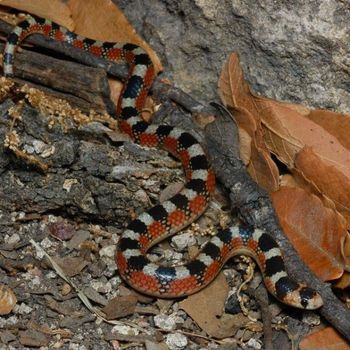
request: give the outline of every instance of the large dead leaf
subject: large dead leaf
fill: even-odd
[[[219,339],[230,337],[236,333],[237,329],[245,326],[250,320],[242,314],[233,315],[225,314],[223,313],[225,301],[227,297],[229,288],[225,277],[223,273],[220,273],[216,279],[207,287],[199,292],[188,297],[179,303],[180,308],[186,311],[197,324],[209,335]]]
[[[244,79],[242,68],[240,66],[237,54],[232,54],[222,70],[218,84],[220,91],[221,97],[225,105],[234,110],[234,117],[240,129],[243,129],[246,134],[240,150],[241,158],[244,159],[250,174],[263,188],[270,192],[274,191],[278,189],[278,180],[279,172],[277,167],[271,158],[268,150],[263,139],[262,130],[260,126],[260,121],[256,118],[258,112],[254,97],[251,93],[248,85]],[[244,134],[240,131],[240,136]],[[246,136],[249,135],[250,139]]]
[[[47,18],[62,25],[71,30],[74,30],[74,23],[71,17],[71,12],[69,8],[65,2],[60,0],[37,0],[33,1],[23,0],[0,0],[0,5],[6,6],[17,9],[23,11],[27,13],[33,14],[43,18]]]
[[[350,345],[331,327],[327,327],[304,338],[299,344],[300,350],[350,350]]]
[[[347,234],[347,224],[344,218],[334,210],[325,207],[322,202],[317,196],[310,194],[300,188],[282,187],[280,190],[272,194],[272,200],[280,222],[284,231],[302,258],[318,277],[326,281],[338,278],[342,275],[344,266],[344,260],[341,252],[341,248]]]

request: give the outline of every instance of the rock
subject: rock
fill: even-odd
[[[37,330],[28,329],[28,330],[19,332],[19,340],[22,345],[30,347],[42,347],[47,346],[49,342],[49,338],[43,333],[36,331]]]
[[[178,333],[174,333],[172,334],[168,334],[166,337],[166,343],[168,346],[170,350],[178,350],[183,349],[187,346],[188,342],[187,338],[185,335]]]
[[[192,246],[196,244],[196,240],[192,234],[185,232],[186,233],[176,235],[172,237],[172,242],[177,249],[181,251],[190,246]]]
[[[296,1],[282,2],[269,0],[259,1],[226,0],[214,3],[210,0],[185,0],[181,1],[159,0],[143,3],[136,15],[134,10],[138,0],[117,1],[132,22],[162,58],[165,65],[165,75],[173,79],[176,85],[198,99],[206,103],[216,97],[216,86],[219,73],[230,52],[235,51],[239,54],[246,76],[254,91],[273,98],[306,104],[311,106],[334,109],[340,112],[350,112],[350,85],[349,81],[350,59],[349,33],[346,29],[350,19],[350,10],[348,3],[335,0],[322,0],[315,2]]]
[[[16,295],[15,294],[11,288],[6,285],[2,284],[0,284],[0,315],[6,315],[10,313],[16,305],[17,301]]]

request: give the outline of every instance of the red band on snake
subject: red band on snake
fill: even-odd
[[[264,231],[241,225],[222,230],[207,243],[195,259],[181,266],[169,267],[161,266],[150,261],[146,253],[150,247],[188,225],[201,215],[206,208],[215,187],[215,177],[202,147],[192,135],[180,129],[165,125],[148,124],[139,117],[149,89],[155,77],[154,67],[148,54],[141,48],[133,44],[100,42],[80,36],[48,20],[29,17],[18,25],[8,37],[4,55],[4,73],[8,76],[13,74],[13,60],[15,49],[24,38],[33,33],[40,33],[55,40],[66,42],[77,48],[82,49],[111,61],[123,61],[129,65],[129,74],[118,104],[117,115],[120,129],[131,137],[133,141],[143,146],[163,148],[181,160],[187,181],[183,189],[173,197],[143,213],[130,223],[120,238],[117,248],[116,259],[119,272],[122,278],[135,289],[144,293],[159,297],[178,297],[188,295],[197,291],[209,284],[219,272],[227,260],[236,254],[246,254],[255,258],[263,275],[265,284],[271,294],[284,303],[300,308],[313,309],[322,306],[322,299],[316,291],[296,282],[288,276],[280,249],[274,239]]]

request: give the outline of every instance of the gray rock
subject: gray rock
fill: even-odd
[[[117,4],[124,9],[131,22],[153,47],[160,56],[165,67],[165,75],[173,79],[176,85],[201,101],[207,102],[217,98],[216,87],[221,68],[231,51],[238,52],[247,79],[255,92],[277,99],[306,104],[313,107],[327,108],[343,112],[350,113],[350,33],[348,24],[350,19],[350,2],[333,0],[305,1],[298,0],[286,1],[265,0],[261,1],[224,0],[220,1],[206,0],[183,0],[179,1],[165,0],[142,1],[134,0],[117,0]]]

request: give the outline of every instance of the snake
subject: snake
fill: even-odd
[[[254,259],[261,271],[264,282],[269,292],[281,302],[294,307],[304,309],[315,309],[323,305],[322,297],[317,291],[291,278],[287,273],[282,252],[277,243],[265,230],[242,224],[236,224],[226,229],[222,229],[208,241],[194,258],[181,265],[173,266],[164,266],[151,261],[146,254],[151,247],[189,225],[205,211],[216,186],[215,175],[204,149],[192,134],[179,128],[164,124],[154,124],[144,121],[140,115],[150,88],[156,76],[155,68],[149,55],[143,48],[132,43],[122,43],[102,42],[81,36],[50,20],[28,15],[25,19],[17,24],[8,36],[3,55],[3,66],[4,76],[13,77],[13,62],[16,49],[25,38],[34,33],[39,33],[54,40],[67,43],[78,49],[83,50],[109,61],[120,62],[128,65],[129,69],[116,109],[119,129],[130,137],[132,141],[141,146],[161,148],[179,159],[183,167],[186,181],[182,189],[171,198],[156,205],[140,214],[128,224],[118,241],[115,256],[119,273],[123,280],[137,291],[156,297],[165,298],[183,297],[195,293],[212,282],[230,258],[239,254],[248,255]]]

